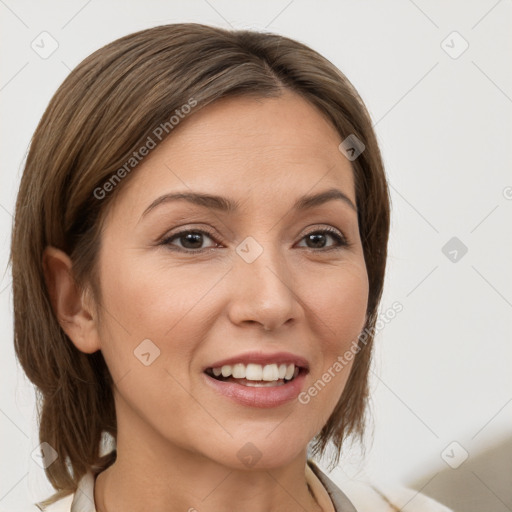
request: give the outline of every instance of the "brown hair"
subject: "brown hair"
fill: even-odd
[[[38,390],[40,413],[40,441],[49,443],[60,456],[45,472],[57,492],[54,499],[76,490],[78,481],[88,471],[100,472],[113,462],[113,455],[101,457],[100,444],[103,432],[116,436],[116,421],[111,379],[101,352],[86,354],[79,351],[63,331],[52,308],[44,278],[41,257],[46,246],[54,246],[68,253],[73,263],[73,276],[80,290],[90,285],[96,300],[101,296],[95,265],[101,241],[101,226],[109,205],[121,187],[131,178],[129,174],[100,201],[94,191],[103,186],[145,142],[155,128],[169,121],[170,115],[194,98],[199,109],[223,97],[251,94],[260,97],[276,97],[286,88],[300,94],[328,118],[343,139],[353,133],[367,147],[353,163],[359,226],[369,281],[369,297],[365,330],[371,334],[361,343],[346,386],[331,417],[313,441],[312,455],[323,455],[330,440],[335,445],[337,464],[342,443],[350,435],[363,435],[373,334],[384,281],[389,227],[389,194],[379,149],[365,105],[351,83],[332,63],[305,45],[280,35],[242,30],[231,31],[198,24],[173,24],[144,30],[119,39],[92,53],[71,72],[52,98],[32,138],[17,199],[11,253],[14,305],[14,330],[16,354],[25,371]]]

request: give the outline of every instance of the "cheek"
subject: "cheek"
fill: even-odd
[[[317,281],[317,285],[309,288],[310,292],[306,295],[309,306],[318,316],[321,321],[317,322],[318,326],[323,328],[322,339],[326,340],[327,351],[344,351],[344,347],[349,344],[357,338],[364,326],[368,301],[368,278],[365,265],[347,264],[335,272],[327,273],[324,278]]]
[[[357,351],[359,337],[365,325],[368,300],[368,279],[365,267],[356,266],[345,274],[345,278],[337,286],[333,286],[329,298],[334,307],[330,307],[325,321],[333,326],[330,340],[333,342],[328,345],[325,355],[323,380],[333,383],[333,399],[335,403],[341,395],[349,376]]]
[[[208,275],[201,275],[201,273],[183,272],[178,268],[171,268],[156,264],[152,265],[142,258],[130,260],[126,258],[117,262],[117,266],[105,269],[103,283],[105,305],[119,321],[118,323],[134,338],[155,336],[159,338],[164,334],[182,326],[180,322],[194,304],[197,304],[208,287],[211,280]]]
[[[318,364],[308,380],[306,388],[299,398],[308,417],[316,419],[313,434],[318,433],[331,415],[339,400],[348,380],[357,352],[357,342],[365,323],[368,300],[368,280],[365,267],[360,265],[348,266],[318,282],[308,297],[308,303],[318,318],[315,326],[322,331],[317,333],[321,342]]]
[[[151,361],[157,355],[153,368],[166,365],[169,371],[181,380],[188,378],[189,365],[194,349],[206,335],[211,326],[205,305],[211,298],[219,279],[225,271],[221,269],[217,272],[192,272],[180,266],[164,266],[160,260],[151,264],[142,258],[129,259],[129,253],[112,260],[116,264],[104,264],[101,278],[104,303],[101,311],[103,320],[100,332],[103,353],[114,379],[122,377],[128,370],[138,369],[142,363]],[[150,361],[139,361],[136,356],[149,353],[142,358]]]
[[[189,365],[196,342],[203,336],[200,331],[204,326],[197,318],[197,314],[193,307],[211,285],[208,277],[150,266],[142,261],[138,263],[124,259],[103,269],[102,284],[104,303],[101,309],[102,319],[100,331],[101,349],[114,382],[117,398],[118,414],[131,417],[132,413],[126,411],[135,410],[140,418],[181,429],[181,423],[185,423],[191,411],[199,415],[185,390],[189,388]],[[159,411],[159,418],[155,420],[155,410]],[[175,424],[176,418],[180,418],[180,424]]]

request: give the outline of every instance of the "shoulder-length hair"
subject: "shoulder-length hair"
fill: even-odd
[[[113,456],[102,456],[100,449],[102,434],[117,435],[111,376],[100,351],[89,355],[78,350],[63,331],[51,306],[42,268],[42,253],[49,244],[66,252],[72,260],[74,277],[78,290],[90,286],[96,299],[101,297],[96,266],[102,223],[111,202],[137,169],[125,174],[118,184],[105,186],[158,127],[168,127],[160,135],[172,135],[170,117],[184,106],[197,102],[190,115],[220,98],[247,95],[265,98],[279,96],[285,90],[295,91],[312,104],[330,121],[343,140],[352,134],[364,143],[365,150],[352,162],[360,233],[369,281],[369,296],[364,340],[360,338],[349,379],[334,411],[310,446],[310,454],[322,456],[331,441],[336,449],[334,464],[338,463],[342,442],[351,435],[362,438],[368,393],[368,377],[377,312],[384,283],[389,228],[390,200],[382,160],[369,115],[353,85],[330,61],[302,43],[279,35],[243,30],[226,30],[205,25],[184,23],[153,27],[121,38],[94,52],[74,69],[54,94],[33,136],[17,197],[10,261],[12,266],[15,350],[20,363],[38,391],[40,441],[51,445],[60,457],[44,471],[57,492],[54,499],[75,491],[80,478],[88,471],[99,472],[113,462]]]

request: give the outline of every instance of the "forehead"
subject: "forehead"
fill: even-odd
[[[277,97],[259,98],[242,96],[221,99],[186,118],[139,165],[122,195],[130,202],[130,208],[138,211],[144,209],[151,198],[158,194],[175,190],[219,193],[243,199],[249,191],[261,203],[261,197],[282,202],[293,199],[282,195],[297,196],[335,186],[342,189],[355,203],[352,166],[338,148],[342,138],[319,110],[297,94],[288,91]]]
[[[340,141],[339,135],[323,114],[313,105],[297,94],[287,91],[276,97],[265,98],[245,97],[230,97],[221,99],[206,107],[183,122],[181,127],[162,145],[168,150],[178,148],[196,150],[200,148],[213,156],[218,155],[220,159],[224,155],[236,156],[243,161],[250,157],[257,160],[281,156],[296,160],[307,154],[311,159],[328,159],[339,158],[338,146]]]

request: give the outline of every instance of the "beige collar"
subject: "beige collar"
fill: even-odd
[[[322,510],[322,512],[336,512],[334,506],[330,497],[327,491],[319,479],[310,467],[309,464],[306,464],[305,474],[307,483],[315,499]]]

